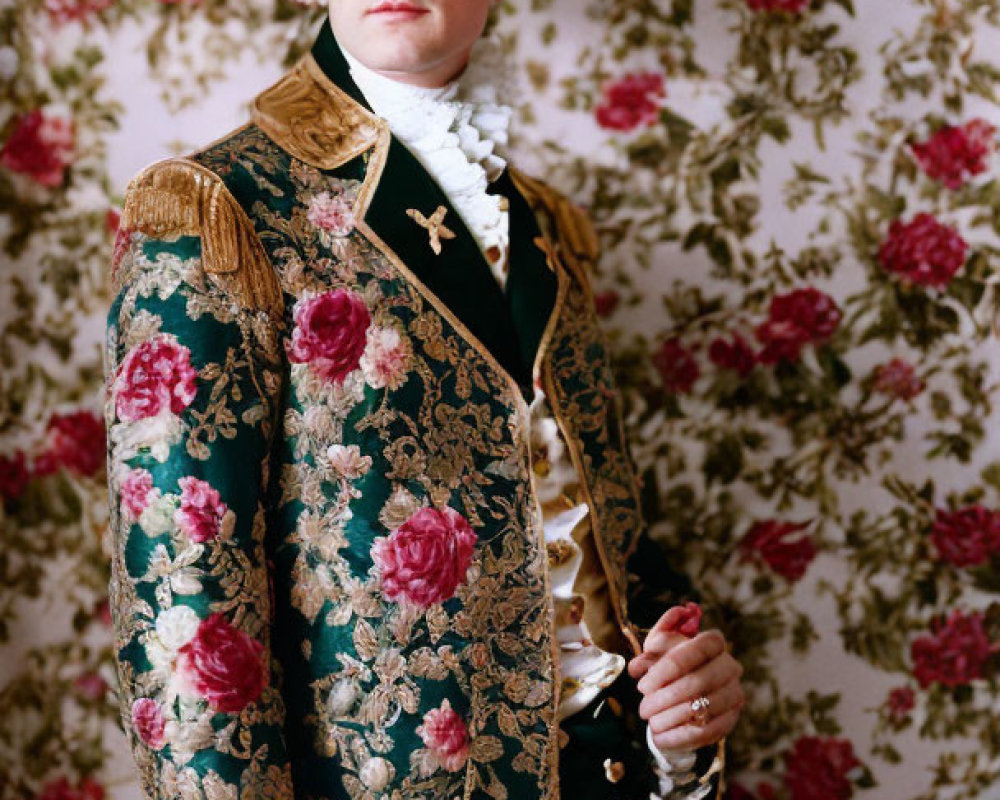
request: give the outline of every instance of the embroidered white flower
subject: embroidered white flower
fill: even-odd
[[[139,517],[138,522],[145,534],[150,537],[156,537],[172,531],[175,527],[174,514],[180,506],[180,500],[177,495],[168,493],[157,497],[152,498]]]
[[[336,444],[330,446],[327,451],[327,455],[330,460],[331,466],[342,477],[350,480],[358,478],[365,474],[370,468],[372,464],[372,458],[366,455],[362,456],[360,449],[357,445],[344,445]]]
[[[193,639],[198,630],[200,620],[196,612],[190,607],[183,605],[176,605],[160,613],[157,617],[155,625],[157,635],[161,644],[170,651],[176,651]]]
[[[365,762],[360,771],[359,777],[363,785],[367,787],[373,793],[381,792],[389,784],[394,772],[392,765],[386,760],[380,757],[374,757]]]
[[[386,388],[396,390],[405,383],[409,372],[411,360],[411,350],[408,340],[402,338],[394,328],[372,326],[368,332],[366,348],[361,358],[360,365],[367,383],[374,389]]]

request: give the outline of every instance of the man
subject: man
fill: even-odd
[[[491,4],[488,0],[336,0],[310,54],[255,100],[253,121],[200,151],[151,165],[128,188],[112,273],[115,291],[106,340],[109,471],[115,549],[112,590],[123,714],[148,795],[167,798],[571,798],[714,797],[721,793],[723,742],[741,707],[740,670],[717,630],[695,635],[691,606],[675,605],[693,594],[644,534],[606,349],[595,319],[587,274],[597,243],[582,213],[542,184],[506,166],[492,146],[503,141],[508,112],[494,101],[461,99],[484,88],[467,65]]]

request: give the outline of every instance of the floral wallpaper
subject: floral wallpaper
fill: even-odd
[[[612,337],[649,518],[658,539],[696,580],[709,623],[724,628],[744,666],[750,701],[731,740],[729,775],[731,800],[875,800],[1000,799],[1000,534],[1000,359],[997,354],[1000,206],[997,160],[1000,0],[515,0],[504,7],[494,33],[509,49],[507,82],[521,114],[516,159],[591,209],[605,249],[596,281],[599,310]],[[247,103],[310,44],[324,9],[290,2],[198,0],[0,0],[0,236],[3,270],[0,279],[0,526],[0,798],[67,800],[139,798],[138,778],[118,725],[107,598],[107,525],[100,351],[118,206],[128,177],[154,159],[205,144],[243,121]]]

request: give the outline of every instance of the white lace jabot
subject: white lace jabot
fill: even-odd
[[[367,67],[341,47],[350,68],[351,75],[375,113],[386,121],[391,129],[436,180],[468,227],[503,285],[503,267],[509,239],[509,217],[501,196],[487,194],[488,183],[500,175],[507,163],[496,149],[507,144],[512,108],[499,101],[495,79],[501,56],[492,42],[483,38],[474,47],[469,65],[457,79],[440,88],[417,87],[387,78]]]

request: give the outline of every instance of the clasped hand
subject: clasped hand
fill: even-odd
[[[628,663],[629,675],[638,681],[638,689],[644,696],[639,709],[640,716],[649,723],[656,746],[665,750],[694,749],[717,742],[734,728],[746,699],[740,681],[744,668],[728,651],[726,639],[718,629],[696,632],[701,613],[697,604],[689,603],[684,606],[674,606],[662,615],[644,641],[643,652]],[[703,726],[693,723],[691,701],[703,695],[709,698],[709,720]]]

